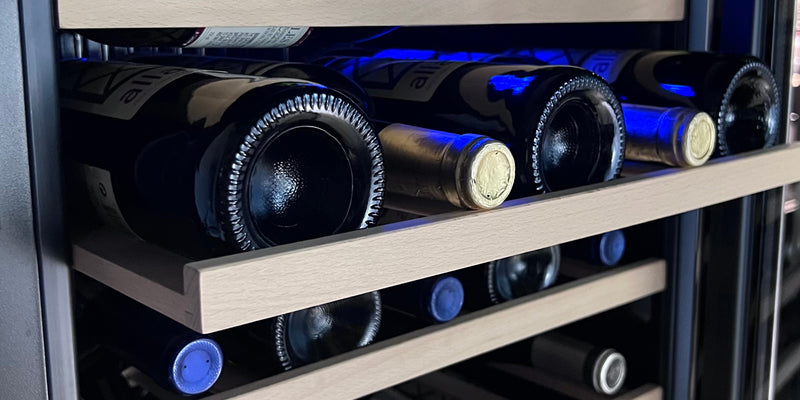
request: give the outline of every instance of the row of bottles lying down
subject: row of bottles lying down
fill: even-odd
[[[167,57],[136,60],[156,63],[185,65],[254,74],[241,75],[182,67],[127,63],[63,62],[61,70],[62,126],[67,157],[74,162],[78,186],[87,188],[79,204],[92,204],[103,220],[140,237],[195,258],[278,245],[371,226],[381,214],[384,203],[423,199],[462,208],[477,209],[497,207],[508,195],[519,197],[610,180],[619,176],[624,157],[688,166],[701,164],[711,156],[768,146],[774,142],[777,92],[767,67],[752,58],[676,52],[641,52],[618,59],[611,85],[589,70],[568,66],[448,62],[356,57],[323,58],[315,65]],[[690,96],[675,93],[663,84],[653,90],[647,80],[665,72],[671,82],[696,82]],[[623,98],[638,102],[620,104],[612,88]],[[600,51],[583,63],[599,63]],[[716,126],[706,112],[718,116]]]
[[[186,395],[202,393],[211,388],[227,369],[257,379],[317,361],[430,325],[448,322],[460,314],[477,310],[540,291],[561,282],[565,282],[610,268],[622,260],[626,245],[625,234],[620,230],[495,261],[485,264],[346,299],[207,335],[198,334],[88,278],[76,275],[78,294],[76,321],[81,374],[86,400],[107,398],[93,382],[106,379],[128,366],[136,368],[164,389]],[[108,361],[107,353],[112,355],[117,369],[96,365]],[[633,257],[642,257],[634,252]]]
[[[184,58],[135,59],[141,63],[102,63],[79,60],[62,62],[60,90],[65,151],[75,174],[73,207],[142,239],[196,259],[272,246],[376,225],[387,204],[420,215],[432,213],[429,201],[441,206],[477,209],[496,207],[508,196],[519,197],[611,180],[619,176],[624,157],[687,166],[702,164],[709,157],[768,146],[773,142],[777,93],[769,71],[751,58],[682,53],[648,52],[620,63],[618,79],[610,83],[589,70],[570,66],[405,60],[357,57],[327,57],[316,65]],[[393,331],[390,321],[411,315],[439,322],[456,313],[452,303],[458,299],[456,280],[462,283],[465,307],[480,307],[545,288],[558,278],[552,267],[560,256],[553,252],[530,273],[521,274],[521,256],[425,283],[422,288],[445,295],[417,300],[406,294],[380,296],[377,292],[248,325],[235,337],[252,339],[252,344],[216,345],[236,358],[257,343],[269,343],[272,362],[261,363],[262,369],[286,369],[369,343],[377,335]],[[174,348],[187,359],[171,357],[158,362],[135,361],[144,371],[157,364],[156,380],[181,392],[180,381],[202,382],[214,373],[213,346],[202,340],[196,350],[180,351],[198,338]],[[651,78],[666,69],[671,83],[654,91],[639,80],[643,68]],[[337,324],[334,315],[358,313],[359,329]],[[674,88],[684,83],[694,93],[677,102]],[[470,283],[489,276],[494,283],[469,290]],[[621,77],[641,85],[627,92]],[[399,331],[415,325],[408,321]]]

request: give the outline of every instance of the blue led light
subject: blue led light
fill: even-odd
[[[460,312],[463,305],[464,295],[464,290],[461,282],[456,278],[448,276],[442,279],[438,280],[431,290],[428,307],[431,315],[437,322],[446,322],[456,317]]]
[[[198,394],[207,391],[218,379],[222,370],[223,358],[221,348],[215,341],[205,338],[192,341],[182,348],[176,356],[172,364],[170,380],[178,391],[185,394]]]
[[[512,94],[515,95],[522,93],[530,84],[535,78],[534,76],[521,76],[523,77],[507,74],[502,75],[497,75],[490,78],[489,84],[495,91],[502,91],[511,90]]]
[[[695,96],[695,93],[691,87],[684,85],[670,84],[663,83],[660,85],[663,89],[681,96],[687,97],[691,97]]]

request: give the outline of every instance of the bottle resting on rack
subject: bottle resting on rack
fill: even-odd
[[[549,50],[514,51],[507,55],[519,58],[526,58],[540,62],[578,65],[595,72],[606,79],[613,87],[616,94],[626,102],[666,107],[687,107],[706,112],[715,120],[717,127],[717,146],[714,156],[724,156],[772,146],[776,143],[779,133],[780,93],[770,69],[755,57],[679,51],[617,50]]]
[[[465,295],[463,286],[460,280],[450,274],[432,277],[385,289],[381,292],[384,308],[400,312],[420,320],[436,323],[446,322],[456,317],[461,311]]]
[[[618,175],[625,150],[625,132],[621,107],[607,84],[593,73],[576,67],[513,65],[492,65],[475,63],[407,61],[367,58],[332,57],[317,62],[341,72],[363,86],[375,102],[377,117],[383,120],[410,124],[453,132],[471,132],[488,136],[507,144],[513,153],[517,166],[514,195],[518,196],[569,188],[612,179]]]
[[[347,96],[367,113],[371,113],[374,107],[364,89],[347,77],[331,69],[313,64],[294,62],[271,61],[220,57],[207,57],[184,55],[136,55],[128,58],[129,61],[147,64],[164,65],[223,71],[236,74],[249,75],[274,78],[278,77],[300,79],[319,83],[336,90]]]
[[[423,215],[429,214],[425,199],[446,202],[456,207],[470,209],[487,209],[499,206],[511,193],[515,175],[515,162],[510,150],[503,143],[482,135],[472,134],[461,135],[400,124],[378,124],[376,129],[383,148],[386,174],[386,206],[397,208]]]
[[[184,395],[192,395],[205,392],[218,380],[223,367],[223,353],[217,342],[207,336],[201,335],[150,309],[110,290],[106,290],[103,294],[88,304],[79,321],[82,334],[90,336],[91,340],[101,344],[166,388]]]
[[[623,230],[614,230],[590,237],[571,242],[565,243],[561,245],[563,252],[565,256],[580,259],[595,265],[608,267],[618,264],[624,255],[626,246],[626,239]]]
[[[303,41],[310,32],[310,27],[273,27],[218,27],[196,28],[167,28],[151,29],[135,28],[113,29],[98,29],[80,30],[79,33],[92,40],[108,45],[128,47],[143,47],[147,46],[164,47],[205,48],[282,48],[294,46]]]
[[[475,310],[524,296],[548,288],[554,284],[558,275],[561,258],[560,246],[552,246],[547,248],[537,250],[493,261],[486,264],[455,271],[453,275],[461,280],[465,291],[464,309]]]
[[[627,140],[625,158],[631,160],[654,162],[680,167],[693,167],[703,165],[711,156],[715,148],[717,134],[714,122],[707,113],[684,107],[663,108],[622,103],[627,133]]]
[[[625,357],[620,353],[611,348],[598,347],[555,332],[549,332],[534,338],[531,343],[530,358],[533,367],[542,371],[565,378],[576,383],[582,383],[589,386],[599,393],[607,395],[616,394],[622,387],[625,380],[627,368]]]
[[[70,61],[62,63],[61,76],[62,124],[67,155],[78,164],[76,177],[84,184],[89,200],[103,221],[194,258],[277,245],[371,226],[380,211],[384,186],[382,153],[375,132],[357,105],[322,85],[290,78],[262,78],[138,64]]]
[[[480,209],[496,207],[506,199],[513,185],[514,173],[513,157],[505,145],[487,137],[473,134],[459,135],[399,124],[375,123],[383,149],[388,192],[413,197],[397,199],[407,208],[425,207],[426,201],[415,202],[413,198],[418,198],[445,201],[459,208]],[[373,109],[370,98],[359,85],[343,75],[329,68],[313,64],[192,56],[134,56],[130,60],[145,63],[217,70],[233,73],[269,77],[284,77],[308,80],[320,83],[346,94],[368,111]]]
[[[626,129],[625,159],[641,161],[655,162],[682,167],[698,166],[703,164],[709,159],[715,148],[716,142],[716,125],[707,113],[684,107],[665,108],[621,103]],[[452,60],[518,64],[528,62],[537,65],[548,65],[543,61],[529,57],[517,57],[478,52],[444,52],[428,50],[390,49],[374,53],[374,59],[383,57],[397,59],[407,58],[423,60],[438,60],[443,61]]]
[[[395,27],[333,27],[313,28],[301,26],[290,26],[246,27],[210,27],[156,28],[90,29],[77,30],[78,33],[94,41],[112,46],[133,47],[171,47],[194,48],[283,48],[301,46],[330,48],[338,44],[360,43],[376,38],[393,31]]]
[[[382,311],[381,295],[377,291],[293,312],[288,314],[215,333],[214,338],[225,348],[226,358],[235,363],[263,373],[274,374],[331,357],[370,344],[374,339],[381,325]]]
[[[723,156],[772,146],[776,143],[779,129],[780,92],[770,69],[755,57],[679,51],[621,50],[579,50],[557,49],[513,50],[500,54],[473,52],[442,52],[429,50],[389,49],[375,53],[375,57],[465,61],[541,65],[575,65],[591,70],[606,79],[624,102],[664,107],[683,107],[695,109],[708,113],[715,122],[717,129],[717,140],[714,156]]]

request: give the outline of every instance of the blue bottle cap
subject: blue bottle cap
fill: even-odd
[[[621,229],[601,234],[598,245],[598,252],[601,263],[606,266],[612,266],[617,264],[621,259],[624,253],[626,245],[626,240],[624,234]]]
[[[198,394],[207,391],[218,379],[222,370],[223,358],[221,348],[215,341],[205,338],[192,341],[184,346],[178,353],[173,362],[170,379],[176,389],[180,392],[186,394]]]
[[[454,277],[448,276],[437,281],[431,289],[428,307],[431,316],[438,322],[446,322],[456,317],[461,310],[464,298],[464,291],[461,281]]]

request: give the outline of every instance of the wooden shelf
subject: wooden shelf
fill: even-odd
[[[632,390],[621,395],[616,397],[616,400],[663,400],[663,390],[660,386],[649,384]]]
[[[372,393],[523,339],[663,291],[666,283],[666,263],[662,260],[650,260],[619,268],[552,288],[541,292],[459,317],[449,323],[433,326],[385,341],[311,365],[210,396],[207,400],[238,399],[307,399],[323,397],[327,399],[351,399]]]
[[[800,180],[800,145],[786,145],[749,154],[717,160],[703,167],[686,170],[672,169],[581,188],[506,202],[501,208],[482,212],[462,212],[423,218],[299,243],[195,262],[179,257],[160,248],[111,231],[98,231],[76,239],[73,245],[74,268],[199,332],[213,332],[309,307],[569,241],[673,215],[777,187]]]
[[[685,0],[605,0],[602,4],[592,0],[506,0],[501,3],[487,0],[409,0],[405,1],[371,0],[340,0],[336,1],[314,0],[275,0],[265,1],[251,0],[229,1],[194,0],[142,0],[131,2],[108,0],[59,0],[57,5],[59,26],[66,29],[87,28],[166,27],[245,26],[383,26],[406,25],[439,25],[588,22],[676,21],[684,18]]]

